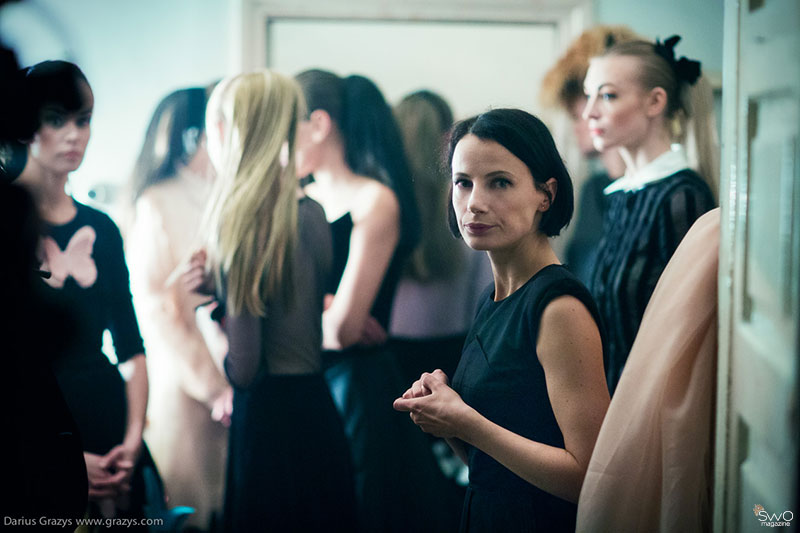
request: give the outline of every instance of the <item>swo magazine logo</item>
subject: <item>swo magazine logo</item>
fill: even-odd
[[[756,518],[761,522],[761,526],[772,527],[777,527],[790,526],[794,516],[792,511],[786,510],[781,513],[768,513],[765,509],[763,505],[757,504],[753,507],[753,512]]]

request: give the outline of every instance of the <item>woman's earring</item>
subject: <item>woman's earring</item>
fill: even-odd
[[[680,118],[679,116],[676,116],[671,119],[670,124],[670,128],[672,136],[672,139],[676,141],[680,141],[683,131]]]

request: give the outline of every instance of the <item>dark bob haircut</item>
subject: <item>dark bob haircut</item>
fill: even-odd
[[[539,230],[549,237],[557,236],[571,219],[574,207],[573,188],[571,179],[547,127],[537,117],[518,109],[494,109],[480,115],[464,120],[456,124],[451,131],[446,163],[448,169],[452,174],[452,158],[458,142],[465,136],[471,134],[482,140],[495,142],[503,146],[528,167],[533,177],[536,188],[548,194],[544,184],[551,178],[555,178],[557,182],[556,197],[542,217]],[[454,209],[451,201],[448,205],[448,221],[451,232],[457,237],[461,237]]]
[[[62,108],[67,114],[77,112],[87,104],[84,86],[89,87],[88,80],[78,66],[69,62],[57,60],[53,61],[44,61],[25,69],[22,84],[24,92],[25,125],[23,138],[32,138],[35,133],[41,126],[40,113],[45,106],[56,105]]]

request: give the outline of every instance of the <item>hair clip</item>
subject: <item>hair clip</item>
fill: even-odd
[[[665,59],[672,68],[678,80],[687,82],[692,86],[701,75],[701,62],[689,59],[684,56],[676,61],[674,47],[682,38],[677,35],[673,35],[662,43],[657,38],[654,47],[654,52],[658,55]]]

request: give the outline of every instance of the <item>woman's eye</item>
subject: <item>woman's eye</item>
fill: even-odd
[[[84,117],[80,117],[76,120],[76,124],[79,128],[83,128],[89,126],[91,120],[91,116],[86,116]]]
[[[493,185],[497,188],[498,188],[502,189],[510,187],[512,185],[511,181],[505,178],[497,178],[493,180]]]
[[[459,178],[455,180],[454,179],[454,183],[455,187],[462,188],[466,188],[471,187],[472,183],[468,180],[463,178]]]
[[[616,94],[612,93],[603,93],[599,96],[605,101],[608,101],[612,100],[616,98]]]
[[[59,128],[63,126],[66,122],[63,116],[55,114],[50,115],[43,116],[43,122],[48,125],[55,128]]]

